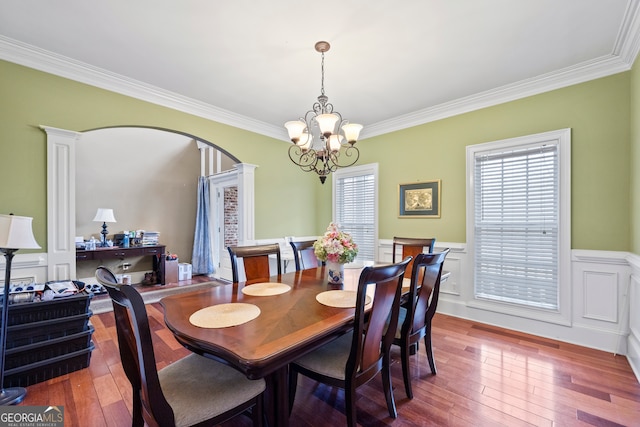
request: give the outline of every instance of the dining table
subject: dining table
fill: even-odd
[[[345,268],[344,282],[340,285],[328,284],[326,268],[321,267],[273,276],[262,282],[252,284],[244,282],[217,285],[206,289],[172,295],[161,299],[166,324],[180,343],[193,352],[227,363],[242,372],[250,379],[264,378],[266,382],[265,408],[269,425],[288,426],[289,419],[288,365],[303,355],[340,336],[352,328],[355,311],[355,295],[362,266]],[[223,310],[248,309],[246,318],[226,317]],[[320,297],[335,295],[336,290],[341,296],[336,305]],[[229,325],[219,319],[233,319]],[[352,297],[354,304],[343,303]]]

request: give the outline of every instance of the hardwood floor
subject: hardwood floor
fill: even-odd
[[[438,375],[431,375],[423,345],[412,360],[414,399],[409,401],[404,393],[399,349],[394,347],[392,371],[398,419],[391,419],[388,415],[379,376],[359,390],[357,404],[359,425],[367,426],[640,426],[640,387],[625,357],[438,314],[434,317],[433,338]],[[90,427],[107,426],[121,427],[131,425],[131,388],[121,368],[112,312],[92,316],[94,350],[88,368],[30,386],[23,405],[53,405],[64,406],[66,426]],[[345,424],[343,391],[310,381],[301,375],[291,420],[291,426],[333,426]],[[177,343],[164,324],[162,309],[158,303],[147,304],[159,369],[189,353]],[[224,425],[230,427],[251,425],[249,418],[241,417]]]

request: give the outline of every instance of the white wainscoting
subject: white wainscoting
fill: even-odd
[[[626,300],[628,303],[627,307],[622,309],[629,312],[629,333],[627,339],[627,357],[634,371],[636,378],[640,379],[640,256],[634,254],[630,254],[627,259],[631,267],[631,277],[629,282]]]
[[[24,253],[17,251],[12,261],[11,270],[11,281],[21,281],[37,283],[44,283],[49,280],[47,271],[48,265],[48,258],[46,253]],[[4,286],[5,268],[5,257],[0,255],[0,275],[2,282]]]
[[[640,256],[622,252],[583,250],[572,250],[571,292],[572,298],[570,321],[567,325],[532,319],[529,315],[507,314],[492,310],[479,308],[474,302],[473,287],[473,272],[465,244],[446,242],[436,242],[435,251],[450,248],[450,253],[445,261],[444,270],[451,271],[450,279],[443,284],[439,301],[438,312],[506,328],[627,356],[637,376],[640,380]],[[378,260],[384,262],[392,262],[392,240],[381,240],[378,247]],[[631,272],[635,263],[633,278]]]

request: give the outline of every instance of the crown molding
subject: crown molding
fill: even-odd
[[[619,33],[614,45],[613,53],[620,56],[624,62],[628,63],[631,68],[640,50],[640,0],[630,0],[627,5]]]
[[[150,85],[87,64],[10,38],[5,37],[0,35],[0,59],[100,88],[162,106],[235,127],[278,139],[286,139],[286,132],[279,127],[244,116]]]
[[[360,140],[412,127],[554,90],[576,84],[630,70],[640,50],[640,0],[630,0],[612,54],[604,56],[556,71],[417,111],[367,126],[363,130]],[[0,58],[18,64],[169,108],[280,140],[288,141],[285,129],[244,116],[125,77],[0,35]]]
[[[504,86],[414,112],[375,124],[366,126],[362,134],[362,139],[412,127],[512,101],[595,79],[630,70],[632,63],[622,60],[620,56],[608,55],[570,67]]]
[[[380,135],[412,127],[461,114],[558,89],[580,83],[630,70],[640,50],[640,0],[629,0],[618,35],[611,54],[556,71],[459,99],[431,107],[364,127],[361,139]]]

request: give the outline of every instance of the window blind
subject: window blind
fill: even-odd
[[[487,153],[476,153],[474,167],[475,293],[476,297],[547,309],[558,309],[559,301],[558,273],[559,269],[558,251],[559,243],[559,147],[557,143],[545,143],[507,151]]]
[[[358,247],[357,261],[375,261],[375,174],[364,174],[355,176],[336,177],[335,220],[340,226],[342,230],[351,234]]]

